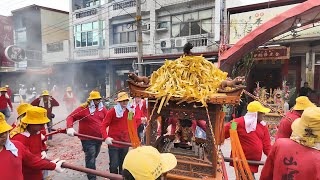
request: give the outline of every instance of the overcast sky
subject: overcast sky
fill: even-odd
[[[6,16],[11,15],[11,11],[17,9],[34,4],[35,4],[52,8],[67,11],[69,11],[69,0],[0,0],[0,15],[4,15]]]

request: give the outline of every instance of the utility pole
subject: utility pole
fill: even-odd
[[[141,63],[142,63],[143,51],[142,31],[141,10],[141,0],[136,0],[136,14],[137,32],[137,42],[138,60],[138,75],[144,75],[143,67]]]

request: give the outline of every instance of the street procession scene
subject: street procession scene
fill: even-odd
[[[79,0],[0,0],[0,180],[200,180],[320,180],[320,0]]]

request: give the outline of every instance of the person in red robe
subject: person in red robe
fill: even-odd
[[[64,95],[63,100],[65,103],[67,111],[69,114],[73,111],[76,103],[76,98],[74,92],[73,92],[71,87],[67,87],[66,91]]]
[[[7,93],[7,89],[5,87],[1,87],[0,90],[1,94],[0,95],[0,112],[2,112],[5,116],[7,120],[11,115],[10,111],[8,107],[9,106],[11,110],[12,113],[13,111],[13,107],[10,99]]]
[[[125,142],[131,142],[130,140],[128,126],[128,116],[130,107],[128,106],[129,98],[128,94],[125,92],[119,92],[117,100],[117,105],[111,109],[110,109],[101,126],[101,132],[106,144],[108,144],[109,158],[109,167],[111,173],[120,174],[122,173],[122,165],[125,157],[129,150],[128,146],[120,145],[112,142],[115,140]],[[108,133],[106,132],[107,127],[109,128]]]
[[[311,107],[317,107],[305,96],[301,96],[297,98],[296,99],[296,103],[292,110],[286,113],[285,117],[282,118],[279,125],[278,131],[277,131],[275,139],[284,138],[290,138],[292,132],[291,127],[292,123],[297,119],[301,117],[301,115],[306,108]]]
[[[44,146],[44,142],[45,136],[39,131],[43,130],[45,124],[49,122],[49,120],[46,115],[46,110],[43,108],[33,106],[28,108],[25,116],[21,120],[17,127],[14,128],[10,133],[10,138],[20,142],[27,147],[28,150],[35,155],[43,159],[47,157],[46,151],[47,151],[45,144]],[[25,179],[39,180],[43,179],[43,175],[41,170],[36,171],[32,169],[25,167],[27,168],[23,168],[23,174]]]
[[[54,97],[50,96],[49,91],[45,90],[42,93],[42,95],[31,102],[31,105],[41,107],[46,109],[47,111],[47,117],[48,117],[50,121],[47,124],[49,134],[52,130],[50,129],[53,127],[51,127],[53,123],[52,120],[54,118],[54,114],[52,112],[53,107],[55,106],[59,106],[59,104],[57,100]],[[48,140],[51,140],[52,138],[52,136],[49,136]]]
[[[260,161],[262,156],[262,152],[267,155],[268,155],[271,149],[271,142],[269,132],[265,122],[261,120],[264,114],[265,113],[270,112],[270,109],[262,106],[260,102],[256,101],[252,101],[254,102],[249,103],[247,107],[248,111],[246,115],[235,119],[232,121],[237,123],[237,131],[242,148],[246,158],[248,160]],[[229,132],[231,125],[231,121],[225,125],[225,138],[230,138],[230,132]],[[253,175],[258,172],[258,165],[249,165],[251,171]],[[233,162],[229,164],[233,167]]]
[[[295,120],[292,124],[292,134],[290,138],[281,138],[276,141],[271,150],[267,158],[264,166],[261,173],[260,180],[281,180],[285,179],[300,180],[320,180],[320,111],[320,107],[310,107],[305,109],[301,117]]]
[[[6,90],[7,88],[7,93],[9,97],[10,99],[12,95],[12,91],[9,86],[9,85],[5,85]]]
[[[79,121],[79,133],[100,138],[102,137],[100,130],[103,119],[107,116],[108,110],[106,109],[101,101],[102,97],[98,91],[92,91],[89,96],[86,103],[83,104],[74,110],[67,118],[67,134],[73,138],[75,131],[73,126],[76,121]],[[88,138],[79,137],[80,141],[81,139],[82,148],[85,154],[85,161],[86,167],[92,169],[96,169],[96,158],[98,157],[102,143],[101,141],[97,140],[88,139]],[[91,174],[87,174],[88,180],[95,180],[96,176]]]
[[[144,138],[143,142],[145,142],[145,136],[143,134],[144,129],[145,129],[147,118],[147,114],[146,101],[143,100],[139,97],[135,97],[134,100],[132,107],[134,110],[134,115],[133,119],[134,119],[137,127],[137,131],[140,141],[143,136]]]
[[[5,120],[5,116],[1,113],[0,114],[0,172],[0,180],[31,180],[25,177],[23,173],[23,169],[29,168],[33,171],[50,170],[55,170],[58,172],[62,172],[64,169],[60,167],[65,160],[56,161],[58,162],[53,161],[51,162],[33,154],[21,143],[17,141],[11,140],[9,138],[9,133],[12,128],[9,124],[7,124]],[[36,180],[38,179],[31,179]]]

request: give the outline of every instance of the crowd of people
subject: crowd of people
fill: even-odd
[[[141,154],[140,150],[145,153],[139,156],[149,157],[149,164],[156,167],[163,166],[163,170],[172,168],[176,165],[174,155],[162,155],[154,148],[148,146],[135,149],[129,152],[129,147],[115,143],[118,141],[130,143],[128,128],[128,116],[129,112],[134,112],[133,120],[135,129],[137,134],[141,134],[144,128],[137,128],[146,122],[147,113],[146,102],[140,98],[134,98],[129,104],[130,98],[127,92],[120,92],[115,100],[117,104],[109,110],[107,110],[98,91],[91,91],[86,102],[75,108],[76,97],[73,93],[71,87],[68,87],[63,98],[67,109],[70,113],[66,120],[66,133],[70,136],[75,136],[76,130],[72,127],[78,120],[79,124],[77,133],[105,139],[104,143],[108,144],[109,156],[109,167],[111,173],[120,174],[124,172],[124,177],[128,179],[144,177],[155,177],[156,180],[161,174],[140,173],[136,171],[137,167],[133,167],[134,160],[133,159],[137,154]],[[0,179],[6,179],[13,174],[14,171],[19,171],[20,174],[13,179],[37,180],[44,179],[48,174],[48,170],[55,170],[59,172],[63,171],[62,165],[65,160],[47,161],[47,142],[53,136],[46,136],[46,134],[51,132],[53,114],[52,111],[53,107],[59,106],[59,102],[46,90],[42,91],[41,95],[33,100],[30,104],[21,102],[17,109],[18,117],[11,127],[6,121],[7,117],[5,115],[8,110],[12,112],[13,108],[6,88],[0,88],[1,94],[0,105],[3,106],[0,116],[0,135],[1,139],[0,148],[0,162],[6,162],[15,157],[19,157],[19,161],[15,161],[14,165],[0,169]],[[96,159],[100,152],[102,141],[79,137],[85,157],[85,167],[92,169],[96,169]],[[161,164],[161,158],[169,158],[173,164],[169,165]],[[96,179],[96,176],[92,174],[87,174],[87,178],[91,180]],[[26,161],[32,158],[32,163]]]
[[[115,100],[116,104],[112,109],[107,109],[99,92],[94,90],[90,92],[86,102],[77,107],[77,97],[72,91],[72,87],[67,87],[63,99],[69,114],[66,120],[66,134],[72,137],[81,134],[104,139],[104,142],[85,137],[79,136],[85,157],[85,168],[96,169],[96,161],[103,143],[108,144],[109,162],[109,172],[116,174],[121,174],[126,179],[157,179],[165,172],[175,167],[178,163],[173,154],[160,154],[156,149],[149,146],[143,146],[129,151],[129,147],[117,142],[125,142],[130,143],[130,126],[128,120],[132,111],[134,128],[142,145],[145,141],[144,133],[147,121],[147,101],[138,97],[131,99],[127,92],[119,92]],[[318,162],[320,151],[320,108],[315,105],[305,96],[299,96],[294,107],[281,119],[278,131],[276,135],[276,142],[272,145],[266,124],[263,120],[264,113],[268,113],[271,109],[264,107],[259,101],[254,101],[248,104],[247,112],[244,116],[234,119],[225,125],[225,138],[230,138],[229,130],[233,121],[237,123],[237,131],[242,148],[247,160],[260,161],[263,153],[268,157],[263,168],[260,179],[320,179],[320,166]],[[10,179],[11,175],[15,174],[14,179],[37,180],[45,178],[48,174],[48,170],[55,170],[62,173],[64,160],[57,160],[51,161],[47,159],[47,141],[53,137],[45,135],[51,132],[53,114],[52,109],[61,104],[46,90],[42,91],[41,95],[29,103],[21,103],[17,108],[18,117],[11,126],[5,121],[10,117],[10,113],[14,110],[10,98],[12,94],[7,87],[1,87],[0,92],[0,179]],[[176,116],[170,111],[170,116],[166,121],[168,128],[166,133],[170,135],[175,134],[178,130]],[[190,130],[195,132],[197,127],[201,127],[204,132],[206,131],[206,120],[193,120],[190,116]],[[250,165],[252,176],[258,172],[258,165]],[[95,180],[97,175],[87,174],[88,180]],[[74,128],[74,124],[78,121],[78,132]],[[162,163],[162,158],[167,159],[166,163]],[[138,166],[136,159],[141,159]],[[158,133],[162,133],[158,128]]]
[[[258,101],[254,101],[248,104],[247,109],[248,112],[243,116],[235,119],[225,125],[225,137],[229,139],[230,135],[229,133],[232,121],[237,123],[237,128],[236,128],[243,151],[247,160],[260,161],[262,157],[262,151],[267,157],[261,173],[260,180],[294,179],[298,180],[303,179],[313,179],[315,180],[320,178],[320,165],[319,161],[320,153],[320,108],[311,102],[307,96],[301,96],[296,99],[294,107],[282,118],[276,135],[276,142],[271,146],[270,136],[266,124],[263,120],[263,114],[270,112],[270,109],[265,107]],[[254,174],[258,172],[258,165],[253,165],[249,164],[249,165],[253,178],[255,178]],[[231,162],[230,166],[234,166]]]

